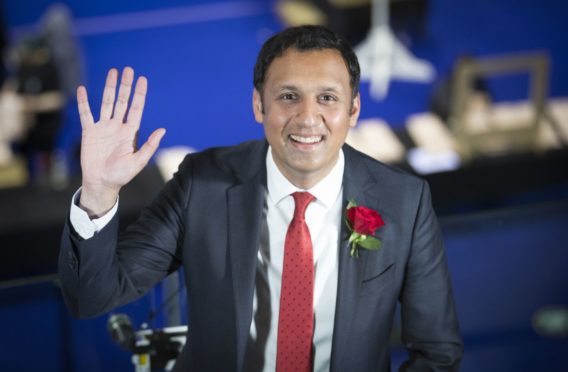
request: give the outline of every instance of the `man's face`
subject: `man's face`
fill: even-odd
[[[338,51],[331,49],[318,50],[301,52],[295,49],[288,49],[283,55],[274,59],[267,71],[264,83],[263,96],[255,89],[253,95],[253,108],[256,120],[263,124],[266,137],[272,148],[272,155],[280,171],[295,185],[301,188],[310,188],[326,176],[335,164],[350,127],[355,127],[359,115],[360,107],[359,94],[353,99],[348,70],[344,61]]]

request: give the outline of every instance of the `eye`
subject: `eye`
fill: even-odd
[[[281,100],[288,101],[294,100],[298,97],[295,94],[291,93],[285,93],[280,96],[280,97]]]
[[[334,96],[329,94],[325,94],[321,96],[320,95],[320,100],[324,101],[325,102],[330,102],[337,101],[337,98]]]

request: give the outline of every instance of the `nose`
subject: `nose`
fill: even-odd
[[[308,126],[314,126],[318,124],[321,120],[321,112],[318,103],[313,101],[314,100],[304,99],[298,107],[297,120],[299,125]]]

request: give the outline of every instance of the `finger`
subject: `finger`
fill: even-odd
[[[85,86],[79,86],[77,89],[77,98],[78,110],[82,127],[82,128],[86,128],[86,127],[94,124],[94,120],[89,105],[87,92]]]
[[[118,95],[114,111],[113,117],[121,121],[124,121],[133,82],[134,78],[134,70],[130,67],[125,67],[122,73],[121,81],[118,93]]]
[[[115,98],[117,81],[117,70],[113,68],[108,72],[103,93],[103,95],[100,113],[100,120],[109,120],[112,115],[113,107]]]
[[[161,140],[167,131],[163,128],[159,128],[152,133],[142,147],[135,154],[136,160],[140,167],[140,169],[144,167],[148,162],[159,146]]]
[[[130,109],[128,113],[127,123],[137,128],[139,128],[145,104],[145,100],[147,92],[147,79],[142,76],[138,78],[136,85],[135,90]]]

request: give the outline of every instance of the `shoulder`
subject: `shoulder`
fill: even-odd
[[[346,168],[349,167],[349,173],[353,176],[357,177],[362,172],[369,174],[374,181],[384,186],[383,188],[401,191],[406,190],[415,192],[424,189],[427,185],[426,181],[419,177],[397,167],[383,163],[359,151],[348,145],[344,145],[343,149],[346,161]]]
[[[187,155],[180,165],[180,172],[190,169],[193,176],[216,175],[226,177],[233,177],[240,178],[259,171],[265,163],[265,157],[267,149],[266,141],[259,140],[245,142],[232,146],[214,147]]]

